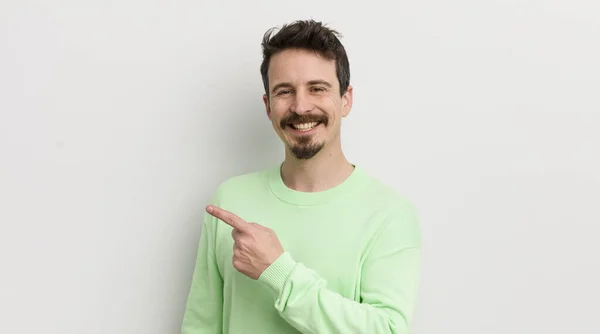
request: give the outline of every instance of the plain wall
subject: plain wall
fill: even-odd
[[[356,102],[341,131],[346,156],[409,197],[420,211],[424,252],[422,282],[414,333],[510,334],[523,333],[599,333],[600,265],[600,7],[597,1],[314,1],[289,2],[273,1],[39,1],[5,0],[0,3],[0,333],[121,334],[178,334],[192,275],[204,206],[218,184],[230,176],[261,169],[283,158],[283,148],[264,112],[260,71],[262,35],[268,28],[298,19],[316,18],[341,31],[349,55]]]

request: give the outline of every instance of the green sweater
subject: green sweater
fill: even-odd
[[[218,333],[245,334],[327,333],[354,334],[408,333],[418,294],[421,252],[420,229],[415,210],[408,200],[366,173],[360,166],[356,166],[350,177],[338,186],[322,192],[299,192],[286,187],[280,176],[280,164],[266,170],[230,178],[219,186],[211,203],[234,213],[246,221],[258,223],[274,230],[286,251],[256,281],[236,271],[232,264],[233,242],[230,226],[205,213],[195,269],[182,326],[182,334]]]

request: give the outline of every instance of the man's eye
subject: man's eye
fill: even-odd
[[[291,93],[291,91],[289,90],[282,90],[277,93],[278,96],[285,95]]]
[[[325,90],[324,88],[320,87],[313,87],[311,90],[314,92],[320,92]]]

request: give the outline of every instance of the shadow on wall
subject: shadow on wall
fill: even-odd
[[[208,126],[212,135],[208,142],[204,145],[214,158],[209,162],[216,166],[215,175],[220,181],[232,176],[260,170],[272,164],[277,163],[283,158],[283,146],[267,116],[262,98],[263,93],[262,82],[257,70],[247,66],[243,68],[231,68],[226,75],[220,77],[217,85],[211,85],[211,100],[202,104],[211,106],[203,112],[211,113],[210,119],[217,122]]]
[[[190,89],[196,90],[194,105],[191,109],[186,129],[192,135],[190,144],[195,146],[192,150],[195,163],[194,169],[196,174],[194,184],[190,185],[191,192],[195,193],[193,203],[187,208],[180,237],[182,241],[181,253],[175,257],[186,264],[182,268],[181,281],[177,283],[182,297],[180,307],[181,312],[187,295],[197,251],[204,211],[204,205],[208,204],[219,184],[233,176],[257,171],[279,162],[283,157],[283,147],[267,116],[262,99],[263,90],[260,76],[254,67],[247,66],[243,68],[232,66],[217,75],[207,77],[197,73],[197,86]]]

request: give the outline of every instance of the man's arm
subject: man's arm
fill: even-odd
[[[203,227],[201,234],[196,263],[181,330],[181,334],[201,334],[208,333],[213,334],[222,332],[223,290],[223,280],[218,270],[214,253],[214,232],[211,227],[209,217],[205,216]]]
[[[348,299],[328,289],[325,280],[314,271],[295,261],[289,253],[285,253],[263,272],[259,279],[272,288],[276,295],[275,306],[283,318],[302,333],[384,333],[405,334],[409,332],[418,292],[421,252],[417,222],[413,214],[406,214],[399,220],[389,222],[379,233],[362,266],[362,275],[360,285],[360,302]]]

